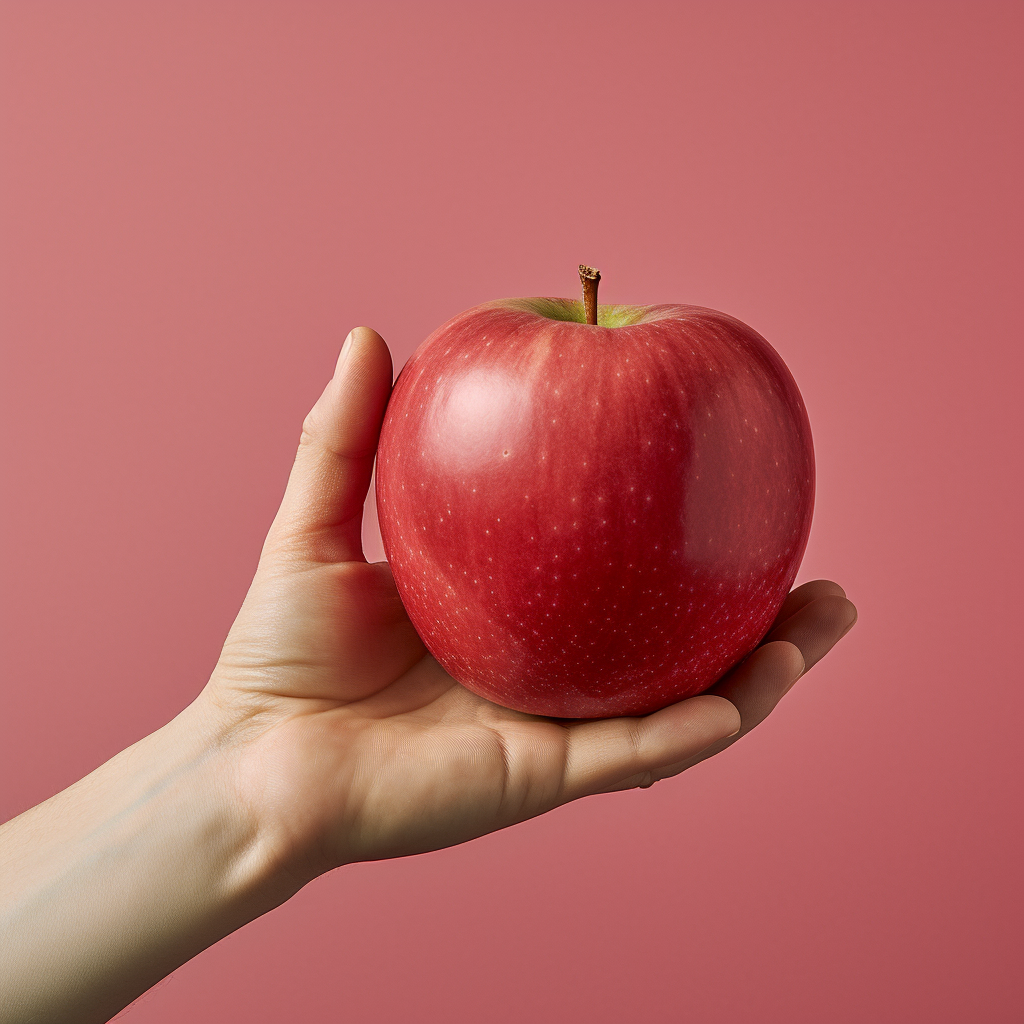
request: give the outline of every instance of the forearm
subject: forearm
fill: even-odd
[[[165,727],[121,753],[74,786],[0,827],[0,1023],[105,1021],[171,971],[225,935],[282,902],[290,893],[278,878],[255,821],[235,795],[233,752],[189,710]]]

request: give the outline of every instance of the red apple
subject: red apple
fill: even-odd
[[[596,273],[583,268],[586,302],[549,298],[508,299],[476,306],[437,328],[401,371],[387,409],[377,461],[377,503],[384,546],[404,606],[431,654],[458,682],[498,704],[533,714],[572,718],[645,714],[706,689],[761,641],[794,580],[809,534],[815,483],[809,420],[795,382],[779,355],[753,330],[727,314],[690,305],[596,306]]]

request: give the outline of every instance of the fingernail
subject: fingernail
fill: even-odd
[[[726,736],[721,737],[705,747],[696,754],[692,756],[695,764],[697,760],[712,756],[722,747],[720,746],[732,740],[740,733],[741,729],[740,727],[736,731]]]
[[[351,344],[354,332],[354,329],[348,333],[343,344],[336,364],[335,377],[340,373],[351,351]]]

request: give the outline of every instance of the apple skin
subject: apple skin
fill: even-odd
[[[378,450],[376,498],[384,547],[404,606],[430,653],[458,683],[500,705],[538,715],[578,719],[645,714],[705,690],[761,641],[794,581],[809,534],[814,494],[814,463],[809,423],[798,388],[781,358],[759,334],[727,314],[691,305],[599,306],[599,325],[585,324],[581,303],[562,299],[515,299],[475,306],[440,327],[420,346],[398,376],[386,413]]]

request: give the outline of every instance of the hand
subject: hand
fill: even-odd
[[[654,783],[716,753],[762,720],[797,678],[827,652],[854,622],[857,612],[834,583],[809,583],[791,594],[766,641],[710,691],[643,718],[580,722],[545,719],[502,709],[462,688],[428,655],[404,612],[386,563],[367,564],[360,548],[362,510],[393,370],[388,350],[376,333],[362,327],[351,334],[332,380],[308,417],[284,500],[264,546],[257,573],[210,681],[196,700],[171,722],[131,746],[61,793],[0,826],[0,1024],[37,1020],[105,1021],[147,988],[220,938],[283,902],[318,874],[349,861],[399,856],[455,844],[534,816],[580,796]]]
[[[853,626],[857,613],[839,586],[822,580],[806,584],[791,593],[764,643],[709,691],[642,718],[571,722],[526,715],[497,706],[460,686],[429,656],[403,609],[386,562],[367,564],[361,549],[362,510],[393,374],[390,355],[382,338],[366,327],[350,334],[331,381],[307,418],[285,497],[265,543],[257,573],[211,679],[192,711],[216,719],[222,734],[239,753],[235,784],[280,867],[299,885],[344,862],[400,856],[453,845],[535,816],[581,796],[652,785],[722,750],[763,720],[789,688]]]

